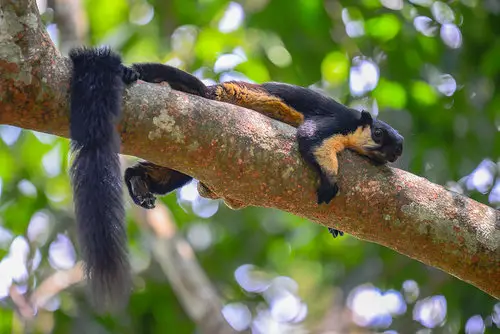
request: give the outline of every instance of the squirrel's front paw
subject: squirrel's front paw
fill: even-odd
[[[317,190],[317,201],[318,205],[322,204],[323,203],[327,204],[331,202],[331,201],[337,194],[339,190],[337,183],[327,182],[322,181],[320,185]]]

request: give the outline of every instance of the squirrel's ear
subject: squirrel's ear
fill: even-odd
[[[366,111],[363,110],[361,113],[361,117],[360,119],[361,125],[369,125],[371,126],[373,122],[373,119],[370,113]]]

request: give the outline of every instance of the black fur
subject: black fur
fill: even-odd
[[[199,96],[206,97],[207,93],[207,88],[201,80],[190,74],[186,75],[187,73],[174,67],[164,65],[155,63],[142,63],[132,65],[132,68],[139,73],[140,79],[146,82],[155,83],[167,82],[171,87],[172,89],[195,95]]]
[[[135,204],[147,209],[151,209],[155,207],[155,198],[154,194],[161,195],[167,194],[183,186],[192,180],[192,177],[169,168],[158,166],[148,162],[141,162],[131,167],[126,169],[124,178],[128,189],[129,194],[133,200]],[[161,169],[161,173],[157,173],[159,168]]]
[[[320,178],[320,184],[317,190],[317,204],[328,203],[337,195],[339,189],[335,179],[337,175],[334,175],[320,165],[314,155],[314,150],[322,144],[325,138],[331,137],[333,133],[341,133],[345,128],[342,123],[335,118],[330,118],[326,119],[320,116],[316,116],[312,117],[307,117],[302,125],[300,125],[297,131],[297,137],[300,154],[303,158],[318,174]]]
[[[120,56],[105,48],[92,49],[78,48],[71,51],[69,55],[73,63],[71,87],[70,120],[70,133],[73,161],[70,172],[74,196],[74,202],[78,236],[81,251],[85,266],[85,272],[90,288],[92,302],[98,311],[125,307],[131,289],[130,270],[128,258],[126,229],[124,224],[125,213],[122,195],[122,183],[119,156],[120,146],[120,138],[115,128],[117,122],[121,115],[122,95],[124,80],[128,83],[137,80],[137,74],[122,65]]]
[[[386,163],[387,161],[392,162],[396,161],[403,153],[403,146],[404,138],[394,129],[386,123],[380,120],[376,119],[371,126],[371,131],[373,140],[378,143],[380,147],[372,151],[372,155],[371,157],[372,161],[382,164]],[[380,136],[376,135],[379,130]]]
[[[291,106],[307,118],[316,116],[329,117],[335,116],[339,119],[345,120],[347,122],[354,120],[359,120],[360,116],[360,112],[347,107],[342,104],[337,102],[333,99],[311,89],[299,86],[284,83],[270,82],[260,85],[270,94],[279,97],[287,104]],[[343,133],[347,134],[354,129],[351,127],[347,127]]]

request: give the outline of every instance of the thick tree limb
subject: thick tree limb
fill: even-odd
[[[500,299],[500,217],[498,211],[472,200],[451,192],[422,178],[398,169],[373,166],[364,159],[350,152],[341,153],[339,183],[342,194],[329,205],[317,206],[315,202],[316,175],[300,159],[295,142],[295,129],[246,109],[203,99],[173,91],[169,88],[138,82],[125,91],[124,115],[121,127],[124,153],[137,156],[187,173],[211,186],[218,194],[239,200],[251,205],[277,208],[303,217],[320,224],[338,228],[359,238],[383,245],[424,263],[441,269],[471,284]],[[0,123],[13,125],[66,137],[68,133],[68,113],[69,61],[58,54],[40,23],[34,1],[27,7],[20,7],[20,1],[1,0],[0,41]]]

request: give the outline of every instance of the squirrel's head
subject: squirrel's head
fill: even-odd
[[[394,162],[403,154],[403,147],[404,137],[396,130],[386,123],[377,119],[373,119],[370,113],[362,110],[360,121],[361,122],[360,127],[366,130],[362,131],[364,138],[365,145],[363,145],[364,152],[363,153],[375,161],[381,163]]]

